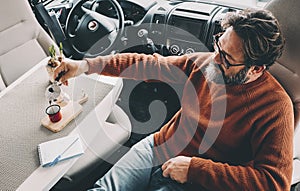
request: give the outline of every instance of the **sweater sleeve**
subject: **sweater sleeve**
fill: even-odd
[[[138,80],[158,80],[166,82],[179,83],[185,82],[187,78],[192,71],[195,66],[194,61],[204,56],[200,53],[188,55],[176,56],[171,56],[165,57],[158,54],[148,55],[144,54],[130,53],[124,53],[120,54],[103,56],[99,56],[95,58],[88,58],[84,59],[87,60],[89,67],[87,74],[96,73],[110,76],[119,77]]]
[[[199,184],[209,190],[226,190],[230,191],[235,190],[266,190],[286,191],[290,190],[291,177],[292,173],[293,143],[293,128],[294,130],[293,110],[290,102],[276,104],[277,109],[272,108],[273,111],[268,111],[272,114],[267,122],[265,121],[263,126],[261,126],[253,131],[251,138],[251,142],[253,155],[253,161],[243,165],[233,165],[226,163],[216,162],[212,160],[198,157],[193,157],[190,164],[188,175],[188,180],[193,184]]]

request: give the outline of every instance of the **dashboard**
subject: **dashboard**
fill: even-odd
[[[170,3],[164,7],[160,6],[154,7],[154,14],[152,15],[150,33],[153,39],[161,39],[156,42],[165,44],[171,55],[178,55],[191,53],[199,51],[213,51],[212,41],[213,42],[212,35],[222,31],[220,23],[221,18],[228,12],[233,12],[238,10],[233,8],[217,5],[195,2],[179,2],[181,3],[174,4]],[[167,11],[159,11],[163,9]]]
[[[146,51],[140,49],[143,45],[147,46],[147,42],[152,42],[157,47],[151,49],[154,51],[166,55],[178,55],[190,53],[198,51],[212,51],[212,35],[221,31],[220,20],[227,12],[233,12],[238,10],[238,8],[227,7],[223,5],[204,3],[206,2],[183,1],[175,0],[171,1],[163,0],[117,0],[119,3],[124,13],[125,23],[125,32],[122,39],[127,41],[119,44],[115,52],[121,52],[125,49],[132,51],[136,51],[138,50],[130,47],[138,47],[141,53]],[[83,4],[90,7],[92,10],[108,17],[118,19],[117,13],[111,2],[107,0],[88,0]],[[66,2],[75,4],[76,2],[70,0]],[[51,10],[50,4],[47,10]],[[137,44],[141,44],[142,46],[136,46]]]

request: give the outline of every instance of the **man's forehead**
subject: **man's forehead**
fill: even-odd
[[[223,35],[220,37],[220,41],[222,48],[226,53],[227,53],[234,57],[232,58],[240,59],[240,57],[243,57],[243,42],[242,40],[233,29],[234,28],[231,27],[227,28]]]

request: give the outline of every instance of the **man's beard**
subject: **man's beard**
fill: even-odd
[[[219,84],[236,85],[243,84],[248,80],[247,73],[248,72],[250,68],[248,67],[246,67],[242,69],[237,73],[233,75],[225,75],[225,73],[223,69],[220,65],[215,63],[212,61],[206,66],[205,71],[205,76],[207,80],[215,83]]]

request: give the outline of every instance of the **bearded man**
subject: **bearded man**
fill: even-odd
[[[187,190],[208,190],[212,191],[221,190],[289,190],[291,181],[292,168],[293,136],[294,127],[293,120],[293,108],[290,98],[282,87],[267,70],[282,53],[284,41],[277,19],[267,10],[252,10],[248,9],[234,13],[228,13],[222,21],[223,33],[214,35],[214,43],[215,51],[211,53],[195,53],[186,55],[165,57],[158,54],[149,55],[133,53],[125,53],[78,60],[65,59],[56,70],[54,75],[64,74],[59,80],[65,84],[69,78],[74,77],[83,73],[89,74],[93,73],[142,80],[154,79],[169,83],[184,83],[184,88],[181,103],[181,108],[168,123],[163,126],[158,132],[150,135],[136,144],[101,178],[95,184],[95,188],[91,189],[101,191],[162,190],[166,191]]]

